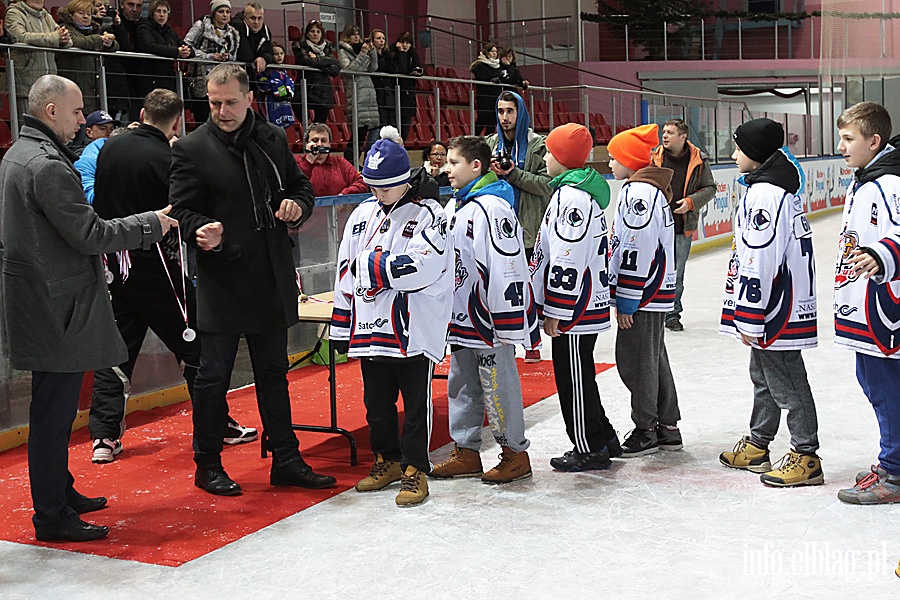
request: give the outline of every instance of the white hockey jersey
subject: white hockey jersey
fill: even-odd
[[[562,185],[554,191],[539,230],[531,262],[532,282],[539,321],[546,317],[559,319],[559,330],[564,333],[581,334],[599,333],[610,329],[608,254],[608,227],[603,208],[590,193],[573,185]],[[604,179],[592,169],[586,169],[586,177],[605,188],[605,202],[609,200],[609,188]]]
[[[485,348],[500,345],[524,345],[527,349],[540,348],[540,336],[527,262],[525,257],[522,231],[511,204],[505,198],[512,198],[513,192],[510,185],[490,172],[481,178],[467,195],[460,200],[450,224],[455,256],[455,280],[449,338],[450,344],[471,348]]]
[[[651,166],[639,170],[621,188],[618,196],[610,246],[609,280],[612,303],[617,297],[638,301],[638,309],[653,312],[669,312],[674,306],[676,276],[674,253],[674,219],[669,204],[669,200],[663,190],[670,189],[672,170]]]
[[[436,363],[444,358],[452,300],[452,272],[454,255],[443,208],[433,199],[412,200],[405,197],[392,207],[385,207],[373,197],[356,207],[348,219],[339,251],[331,331],[332,339],[350,341],[349,355],[353,357],[370,357],[374,356],[407,357],[423,354]]]
[[[720,333],[741,339],[740,333],[755,338],[754,347],[775,350],[795,350],[815,347],[817,343],[817,313],[814,259],[811,228],[804,213],[802,199],[796,194],[804,188],[802,170],[793,157],[780,150],[757,169],[743,177],[740,181],[749,187],[740,200],[733,218],[734,240],[726,281]]]
[[[844,207],[835,277],[834,307],[836,344],[872,356],[900,358],[900,274],[900,150],[891,150],[862,171],[858,172],[847,194]],[[847,260],[862,246],[876,254],[885,271],[868,280],[855,274]]]

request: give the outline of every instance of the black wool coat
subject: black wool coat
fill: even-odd
[[[174,145],[169,197],[173,205],[171,216],[179,221],[183,239],[196,247],[196,231],[204,225],[218,221],[223,224],[223,241],[215,250],[197,252],[197,320],[200,331],[235,334],[269,332],[290,326],[298,321],[296,274],[287,224],[277,219],[273,228],[257,228],[250,188],[241,151],[231,144],[220,139],[212,129],[217,125],[209,121]],[[275,193],[270,204],[274,214],[283,199],[292,198],[303,210],[302,223],[312,214],[314,197],[311,185],[294,160],[283,129],[264,121],[249,111],[243,127],[253,126],[253,138],[278,169],[283,189]]]

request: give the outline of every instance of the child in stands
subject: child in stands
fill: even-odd
[[[294,95],[294,83],[286,70],[272,67],[258,74],[258,86],[261,97],[260,107],[263,114],[268,121],[284,128],[293,126],[295,121],[290,102]],[[275,63],[282,64],[285,58],[284,48],[277,42],[273,41],[272,44]]]

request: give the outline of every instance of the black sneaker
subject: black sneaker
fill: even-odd
[[[565,452],[563,456],[550,459],[550,466],[558,471],[569,472],[579,472],[591,470],[601,470],[609,468],[612,465],[608,453],[605,448],[596,452],[580,453],[575,450]]]
[[[608,441],[605,448],[608,453],[610,458],[615,458],[622,457],[623,451],[622,447],[620,443],[616,434],[614,434],[612,438]]]
[[[684,328],[679,318],[674,318],[666,321],[665,324],[666,329],[675,332],[683,332]]]
[[[637,457],[652,454],[658,452],[659,446],[657,435],[655,430],[647,430],[635,428],[626,438],[622,446],[623,452],[622,457],[626,458]]]
[[[664,425],[660,424],[656,428],[657,437],[659,444],[659,448],[668,451],[675,451],[683,449],[683,442],[681,434],[677,426]]]

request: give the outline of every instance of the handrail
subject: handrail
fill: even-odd
[[[327,7],[346,11],[365,13],[374,13],[374,14],[401,18],[406,19],[422,19],[428,17],[428,14],[418,14],[414,15],[386,12],[382,10],[367,9],[333,4],[325,2],[319,2],[304,0],[285,0],[280,3],[283,6],[292,6],[308,4]],[[475,25],[470,21],[456,19],[445,17],[435,17],[443,20],[470,25]]]

